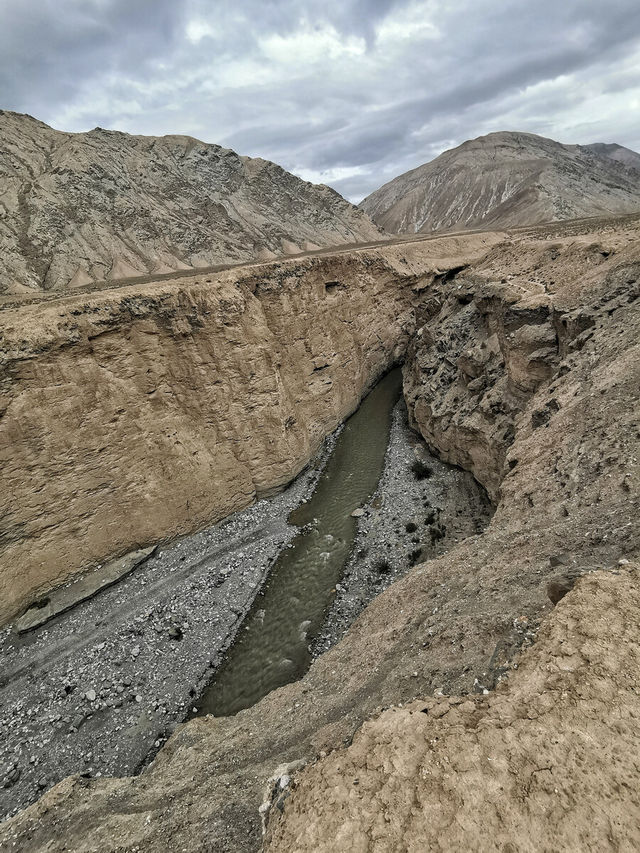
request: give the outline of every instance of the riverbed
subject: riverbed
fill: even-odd
[[[352,549],[357,528],[356,516],[375,490],[382,473],[389,436],[392,410],[400,394],[402,381],[401,371],[398,367],[382,379],[345,424],[311,497],[290,514],[289,521],[302,529],[275,561],[264,589],[255,600],[250,614],[225,662],[197,704],[199,713],[227,716],[254,704],[270,691],[302,676],[311,662],[310,644],[322,625]]]

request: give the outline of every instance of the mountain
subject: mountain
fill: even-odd
[[[607,157],[621,163],[629,168],[640,170],[640,154],[623,146],[613,143],[594,143],[582,147],[590,150],[598,155],[602,157]]]
[[[597,144],[588,146],[566,145],[533,134],[516,132],[498,132],[477,138],[445,152],[432,161],[395,178],[365,198],[360,205],[376,224],[392,233],[410,233],[436,230],[518,225],[604,214],[640,211],[640,172],[630,166],[640,167],[640,155],[621,146]]]
[[[88,133],[62,133],[28,116],[0,110],[0,290],[18,292],[27,288],[70,288],[97,280],[260,259],[316,248],[382,238],[380,233],[364,213],[330,188],[305,182],[269,161],[239,156],[233,151],[186,136],[144,137],[96,128]]]

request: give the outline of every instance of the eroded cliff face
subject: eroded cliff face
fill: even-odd
[[[442,242],[422,256],[400,249],[316,258],[143,287],[129,287],[85,297],[30,304],[3,312],[0,440],[3,532],[0,579],[0,621],[4,621],[73,573],[140,546],[198,529],[285,485],[306,465],[324,439],[355,407],[376,378],[402,356],[415,325],[413,285],[442,263]],[[491,242],[469,242],[469,257],[481,255]]]
[[[269,795],[268,849],[275,851],[407,851],[580,849],[592,851],[632,849],[640,837],[635,785],[636,763],[628,751],[639,733],[636,692],[640,656],[634,615],[638,607],[637,556],[640,549],[638,445],[640,247],[636,233],[620,244],[613,233],[601,239],[567,239],[550,246],[536,239],[503,244],[469,273],[438,286],[406,363],[405,386],[416,426],[443,456],[473,471],[499,501],[492,524],[484,535],[421,567],[384,602],[404,625],[393,619],[393,636],[415,663],[418,680],[429,670],[430,682],[421,702],[388,710],[362,727],[349,747],[334,752],[297,775],[285,798],[274,789]],[[461,663],[474,656],[469,644],[486,655],[472,682]],[[499,612],[513,623],[499,637]],[[370,630],[384,615],[370,607]],[[538,637],[534,628],[546,612]],[[443,668],[433,677],[435,659]]]
[[[532,242],[517,251],[510,241],[497,247],[469,274],[463,272],[446,281],[436,281],[422,309],[422,324],[409,346],[404,372],[404,390],[412,424],[444,459],[472,472],[497,503],[503,479],[519,460],[509,452],[527,406],[538,390],[550,385],[552,377],[566,375],[583,345],[593,334],[592,328],[605,303],[611,312],[637,298],[637,262],[604,265],[615,249],[595,240],[587,242],[573,240],[553,246]],[[552,390],[539,408],[527,414],[532,430],[544,428],[561,407]],[[527,289],[513,274],[496,281],[495,270],[510,270],[516,253],[520,263],[534,272]],[[590,282],[598,280],[598,287],[576,306],[573,292]],[[564,279],[559,293],[554,279],[560,276]]]
[[[640,480],[637,462],[640,316],[637,309],[640,251],[636,225],[583,234],[561,228],[512,237],[461,272],[465,283],[422,274],[412,285],[425,309],[418,322],[433,343],[416,344],[406,375],[415,413],[422,385],[433,381],[433,351],[454,330],[455,376],[446,371],[441,393],[433,390],[434,411],[449,405],[455,389],[462,412],[459,431],[471,420],[469,362],[456,360],[496,335],[490,357],[473,369],[482,395],[498,385],[513,387],[514,400],[498,425],[474,426],[461,459],[500,499],[489,529],[414,569],[371,603],[341,642],[317,660],[302,680],[284,687],[233,718],[192,720],[175,734],[142,777],[127,779],[68,779],[0,828],[0,840],[16,851],[117,849],[126,845],[150,851],[220,849],[255,852],[262,844],[262,817],[267,816],[269,849],[280,851],[441,849],[534,850],[538,838],[597,851],[622,849],[638,828],[630,744],[637,738],[636,714],[637,646],[632,630],[637,570],[627,575],[640,549]],[[546,585],[560,572],[574,576],[594,569],[601,572],[582,580],[553,611]],[[539,334],[551,322],[558,342],[554,352],[539,358]],[[430,436],[446,454],[455,450],[442,423]],[[419,700],[408,712],[382,710]],[[510,444],[501,439],[508,422],[514,428]],[[538,648],[534,642],[539,622],[545,625]],[[509,333],[523,344],[510,349]],[[603,816],[594,828],[593,813]]]

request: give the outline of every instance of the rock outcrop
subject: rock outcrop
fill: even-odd
[[[488,529],[414,569],[372,602],[339,644],[318,659],[303,679],[270,694],[256,706],[227,719],[200,718],[180,728],[141,777],[125,779],[68,778],[0,828],[0,844],[20,853],[132,849],[257,851],[265,815],[270,850],[421,849],[539,850],[544,846],[598,851],[632,849],[637,840],[636,766],[638,650],[635,629],[638,600],[635,556],[640,552],[638,442],[640,227],[637,220],[623,226],[607,223],[595,234],[580,226],[535,229],[504,242],[455,276],[417,275],[412,286],[426,312],[419,320],[431,337],[417,344],[406,374],[415,416],[422,384],[432,383],[433,353],[454,332],[455,376],[447,370],[436,403],[444,409],[456,384],[463,414],[458,430],[472,419],[467,398],[527,381],[506,412],[495,413],[514,424],[510,443],[491,425],[473,428],[461,464],[473,464],[477,477],[490,485],[500,502]],[[546,588],[561,566],[583,576],[553,609]],[[557,353],[540,361],[530,339],[551,323],[557,334]],[[416,264],[427,241],[398,247],[397,263]],[[457,360],[495,333],[489,359]],[[431,438],[451,454],[443,421]],[[469,364],[485,384],[469,391]],[[518,658],[518,650],[531,645],[543,620],[539,641]],[[426,409],[421,409],[421,427],[427,431]],[[441,310],[443,324],[430,323]]]
[[[0,292],[18,293],[30,288],[74,288],[96,280],[114,279],[270,258],[323,247],[381,239],[382,235],[366,215],[329,188],[307,183],[268,161],[238,156],[234,151],[185,136],[143,137],[97,128],[87,133],[63,133],[25,115],[0,110]]]
[[[0,515],[3,527],[0,548],[0,623],[76,572],[151,543],[198,529],[287,484],[308,462],[324,439],[355,407],[378,376],[402,357],[415,324],[413,285],[442,268],[482,255],[499,237],[487,235],[462,240],[433,241],[422,253],[399,247],[271,264],[173,282],[127,287],[4,308],[0,346]]]
[[[381,227],[392,233],[410,233],[483,227],[506,227],[612,213],[630,213],[640,211],[640,155],[621,146],[592,145],[588,146],[566,145],[529,133],[499,132],[468,141],[444,153],[432,161],[395,178],[365,198],[359,206]]]

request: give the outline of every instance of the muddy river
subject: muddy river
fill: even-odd
[[[309,645],[322,624],[352,549],[358,521],[352,514],[368,501],[375,490],[383,469],[393,410],[401,391],[401,369],[394,369],[381,380],[347,421],[311,498],[290,514],[289,521],[302,529],[276,560],[265,586],[255,600],[250,613],[227,659],[198,703],[198,713],[227,716],[254,704],[272,690],[298,678],[305,672],[311,661]]]

